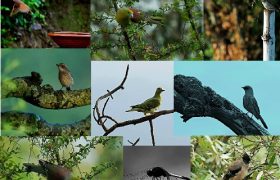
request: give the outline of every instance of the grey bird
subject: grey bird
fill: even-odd
[[[245,95],[243,97],[243,105],[246,110],[253,115],[258,119],[259,119],[265,128],[268,129],[268,128],[264,120],[260,114],[260,110],[257,102],[254,96],[253,90],[252,87],[247,85],[248,86],[241,87],[244,89],[245,93]]]
[[[279,12],[280,10],[280,4],[279,0],[261,0],[263,5],[265,9],[272,11],[276,10],[277,11]]]
[[[64,86],[68,92],[69,91],[72,89],[70,88],[74,83],[74,81],[72,77],[71,73],[67,67],[64,63],[59,63],[61,64],[56,64],[58,68],[59,72],[58,77],[60,82],[62,86],[61,90]]]

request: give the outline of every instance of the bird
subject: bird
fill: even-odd
[[[260,114],[260,110],[257,102],[254,96],[253,89],[252,87],[247,85],[248,86],[241,87],[244,89],[245,93],[243,97],[243,105],[246,110],[253,115],[258,119],[259,119],[265,128],[268,129],[268,127],[265,122],[261,115]]]
[[[175,177],[176,179],[178,178],[180,179],[191,180],[187,177],[178,175],[170,173],[163,168],[161,167],[155,167],[151,169],[150,168],[147,172],[147,174],[150,178],[151,176],[153,180],[156,180],[162,177],[166,177],[167,180],[170,180],[170,177]]]
[[[131,106],[131,109],[126,111],[127,112],[137,111],[138,112],[143,112],[145,116],[148,114],[153,114],[159,107],[161,103],[161,93],[165,90],[160,87],[158,87],[153,97],[146,100],[143,103]]]
[[[144,21],[150,24],[162,24],[163,19],[162,17],[150,16],[144,13],[138,9],[134,8],[123,7],[123,8],[118,9],[115,17],[116,21],[122,26],[124,27],[128,26],[130,22],[135,23],[139,23],[142,21]]]
[[[47,180],[69,180],[73,179],[71,173],[71,171],[67,168],[63,166],[54,164],[50,162],[43,160],[39,160],[39,164],[37,165],[29,163],[25,163],[23,164],[25,167],[25,171],[30,172],[34,172],[44,176],[47,177]]]
[[[249,167],[250,160],[251,160],[248,154],[246,153],[244,153],[242,157],[242,159],[237,160],[230,164],[226,173],[223,178],[223,180],[242,180],[247,176]]]
[[[10,16],[13,16],[20,12],[23,13],[30,13],[31,11],[30,7],[20,0],[13,0],[14,4],[12,10],[10,14]]]
[[[130,21],[130,19],[133,15],[133,11],[132,11],[128,8],[125,7],[121,8],[117,10],[115,18],[118,23],[122,26],[125,27],[129,25]]]
[[[59,72],[58,77],[60,82],[62,86],[61,90],[64,87],[66,87],[66,90],[69,91],[71,90],[70,85],[71,87],[74,83],[74,81],[72,77],[71,73],[67,67],[64,63],[59,63],[61,64],[56,64],[59,70]]]
[[[280,10],[280,5],[279,0],[261,0],[263,5],[265,9],[272,11],[276,10],[277,11],[279,12]]]

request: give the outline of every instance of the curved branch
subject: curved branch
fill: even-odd
[[[12,97],[20,98],[31,104],[32,104],[38,107],[49,109],[66,109],[90,105],[91,96],[91,92],[90,88],[80,90],[64,91],[59,90],[55,91],[52,86],[48,84],[44,85],[41,85],[43,81],[40,74],[36,72],[31,72],[31,76],[21,77],[17,77],[10,80],[6,80],[2,81],[2,91],[1,95],[2,99]]]
[[[7,123],[12,124],[10,125],[17,128],[23,125],[30,127],[29,129],[32,129],[32,132],[28,133],[28,135],[33,136],[51,136],[55,135],[55,136],[59,135],[78,136],[89,136],[90,134],[91,120],[89,115],[84,119],[80,120],[80,121],[69,124],[51,124],[49,123],[41,117],[35,114],[31,113],[27,113],[12,111],[8,111],[10,112],[2,112],[1,115],[1,128],[3,131],[3,125]]]
[[[229,101],[216,93],[209,87],[202,86],[202,84],[199,80],[194,77],[188,77],[181,75],[176,75],[174,78],[174,107],[176,112],[182,114],[183,121],[185,122],[194,117],[211,117],[216,119],[228,127],[234,132],[238,135],[269,135],[268,131],[263,128],[256,122],[245,113],[243,112]]]
[[[175,111],[173,110],[161,110],[163,111],[155,112],[154,114],[147,116],[142,117],[137,119],[129,120],[125,121],[115,124],[108,129],[103,135],[104,136],[106,136],[112,132],[116,129],[120,127],[122,127],[130,125],[134,125],[148,121],[151,121],[155,119],[160,116],[168,114],[171,114]]]

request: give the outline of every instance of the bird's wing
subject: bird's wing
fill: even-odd
[[[151,110],[157,108],[160,104],[160,99],[156,98],[151,98],[149,99],[148,99],[142,103],[138,105],[133,106],[133,108],[137,108],[145,110],[148,110],[146,111]]]
[[[255,98],[254,97],[250,98],[250,99],[252,103],[253,104],[254,104],[253,108],[255,113],[257,113],[255,114],[257,115],[253,114],[258,118],[260,114],[260,110],[257,102]]]
[[[236,172],[240,171],[241,167],[242,169],[243,161],[242,160],[238,160],[234,162],[229,166],[228,170],[229,168],[229,171],[236,173]]]

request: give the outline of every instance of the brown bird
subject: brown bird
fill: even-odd
[[[61,64],[56,64],[59,70],[59,72],[58,77],[60,82],[62,86],[61,90],[64,87],[66,87],[66,90],[69,91],[71,90],[70,85],[71,87],[74,83],[74,81],[70,72],[66,65],[63,63],[59,63]]]
[[[19,12],[24,13],[29,13],[31,12],[30,7],[20,0],[13,0],[14,2],[14,4],[12,10],[10,14],[10,16],[13,16]]]
[[[38,165],[29,163],[24,163],[26,173],[27,172],[34,172],[44,176],[47,177],[47,180],[69,180],[73,179],[71,175],[71,171],[67,168],[63,166],[54,164],[47,161],[41,160],[39,160],[39,164]]]
[[[247,153],[244,153],[242,157],[242,159],[234,161],[228,168],[228,170],[225,175],[224,174],[223,180],[242,180],[247,176],[249,167],[249,163],[251,159],[250,158]]]

